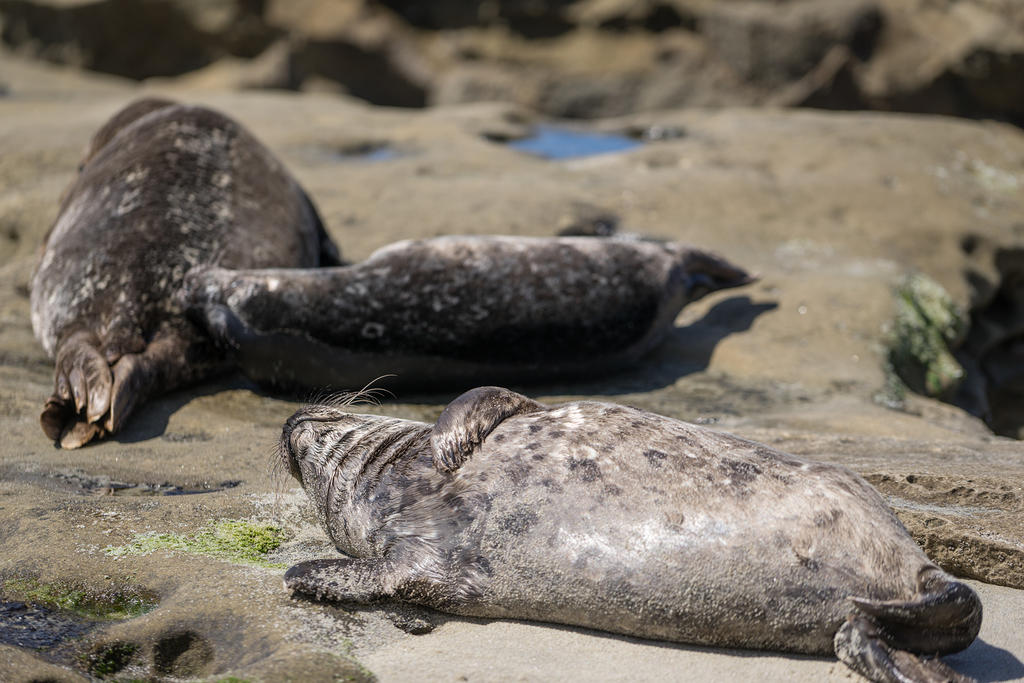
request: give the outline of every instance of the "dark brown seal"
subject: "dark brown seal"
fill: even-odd
[[[661,243],[636,239],[449,236],[400,242],[379,250],[359,264],[318,270],[196,271],[189,279],[189,298],[211,333],[233,351],[238,364],[254,380],[280,388],[357,388],[385,374],[398,376],[388,384],[419,388],[457,387],[460,391],[482,383],[535,381],[607,372],[632,364],[663,339],[682,307],[712,291],[746,284],[753,280],[744,270],[715,255],[677,243]]]
[[[313,205],[280,163],[247,131],[226,116],[205,108],[179,105],[164,99],[142,99],[123,109],[96,133],[77,177],[64,196],[60,212],[45,241],[42,257],[32,282],[31,306],[34,332],[48,354],[56,359],[55,388],[40,417],[45,434],[69,448],[118,430],[132,410],[149,397],[201,379],[223,364],[222,355],[199,329],[184,318],[177,293],[188,270],[213,265],[234,268],[313,266],[338,263],[337,252],[326,236]]]
[[[288,419],[280,441],[283,460],[314,502],[335,545],[350,557],[307,561],[288,569],[284,584],[293,591],[331,600],[365,602],[386,599],[417,603],[461,615],[536,619],[678,642],[819,654],[834,653],[847,665],[874,681],[965,680],[937,659],[919,657],[960,651],[975,639],[981,624],[981,604],[975,592],[933,565],[871,486],[845,467],[806,461],[734,436],[614,404],[583,401],[548,407],[506,389],[484,386],[464,394],[447,407],[434,425],[371,415],[358,415],[330,405],[308,406]]]

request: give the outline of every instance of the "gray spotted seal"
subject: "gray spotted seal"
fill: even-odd
[[[30,290],[34,333],[56,365],[55,388],[40,417],[44,433],[66,447],[76,447],[119,428],[134,408],[151,396],[202,379],[224,364],[223,355],[200,329],[186,318],[176,295],[188,270],[205,264],[232,268],[305,267],[339,263],[337,251],[327,236],[310,200],[278,161],[250,133],[228,117],[207,109],[149,97],[131,104],[113,116],[95,135],[76,178],[64,196],[59,214],[48,234]]]
[[[434,424],[346,412],[345,406],[313,405],[296,412],[285,424],[280,443],[282,459],[312,500],[332,541],[348,557],[306,561],[289,568],[283,581],[290,590],[324,599],[365,603],[377,600],[408,601],[467,616],[523,618],[583,626],[642,637],[698,644],[835,655],[854,670],[874,681],[966,680],[937,659],[918,656],[951,653],[967,647],[979,632],[982,610],[977,593],[933,565],[871,486],[845,467],[807,461],[734,436],[611,403],[577,402],[549,407],[506,389],[482,386],[450,403]]]
[[[208,331],[234,352],[235,360],[252,379],[279,388],[360,387],[385,374],[397,375],[389,384],[420,388],[454,387],[461,390],[484,383],[517,383],[605,372],[629,365],[660,342],[683,306],[714,290],[747,284],[753,279],[742,269],[713,254],[676,243],[630,239],[571,237],[448,236],[399,242],[381,249],[359,264],[313,270],[197,270],[188,277],[187,299]]]

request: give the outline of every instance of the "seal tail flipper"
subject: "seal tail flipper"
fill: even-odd
[[[883,626],[891,641],[901,648],[919,652],[948,654],[965,649],[977,637],[982,619],[982,605],[976,592],[964,583],[955,580],[939,570],[931,569],[921,577],[921,596],[911,601],[879,601],[850,598],[858,610]]]
[[[919,580],[919,596],[911,600],[878,601],[854,597],[850,599],[856,608],[834,637],[836,656],[849,666],[873,681],[969,681],[973,679],[959,675],[937,659],[920,659],[912,653],[940,655],[959,651],[969,646],[979,633],[982,617],[982,604],[974,590],[931,565],[922,571]]]
[[[686,275],[685,283],[688,300],[693,302],[712,292],[722,289],[737,287],[758,281],[758,277],[735,265],[723,258],[713,253],[695,249],[688,249],[683,264]]]
[[[447,406],[437,420],[432,430],[431,439],[434,467],[441,472],[451,472],[457,469],[469,458],[473,451],[494,428],[507,418],[519,414],[543,411],[547,409],[544,405],[508,389],[488,386],[475,388],[462,394]]]
[[[873,620],[857,615],[849,618],[835,634],[834,647],[837,658],[862,676],[877,683],[975,683],[975,679],[960,674],[938,659],[923,659],[909,652],[890,646],[880,628]]]
[[[333,558],[304,561],[289,568],[284,575],[284,585],[287,590],[323,600],[358,603],[364,604],[391,597],[393,593],[382,581],[381,577],[389,574],[384,558]]]

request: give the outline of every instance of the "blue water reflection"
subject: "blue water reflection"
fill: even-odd
[[[568,159],[624,151],[641,146],[641,142],[619,134],[585,132],[554,126],[542,125],[535,127],[531,136],[510,142],[509,146],[518,150],[548,159]]]

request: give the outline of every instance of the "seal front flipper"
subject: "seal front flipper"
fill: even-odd
[[[286,589],[323,600],[358,603],[364,604],[393,597],[395,587],[385,585],[383,577],[395,575],[385,558],[332,558],[304,561],[291,567],[285,572],[284,583]]]
[[[449,404],[438,418],[432,430],[431,439],[434,466],[441,472],[452,472],[460,467],[489,433],[504,420],[515,415],[547,410],[546,406],[513,391],[499,387],[488,386],[473,389],[464,393]]]
[[[880,601],[857,598],[850,598],[856,609],[836,633],[834,640],[835,653],[840,660],[872,681],[937,683],[942,682],[965,683],[975,680],[959,674],[938,659],[923,659],[912,653],[931,655],[954,653],[968,647],[979,633],[982,617],[982,606],[976,593],[967,585],[955,580],[934,567],[927,567],[919,577],[920,597],[907,601]]]

